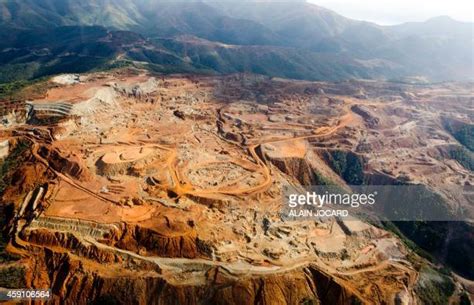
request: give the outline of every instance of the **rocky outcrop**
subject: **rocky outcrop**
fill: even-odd
[[[235,277],[220,267],[212,268],[208,271],[201,285],[193,285],[174,283],[169,282],[158,272],[150,270],[149,275],[134,275],[133,272],[123,276],[108,276],[104,267],[86,264],[66,253],[57,253],[47,249],[36,258],[50,271],[48,279],[33,278],[31,286],[46,285],[52,289],[54,304],[104,304],[111,302],[118,304],[144,304],[171,305],[224,304],[228,305],[255,304],[280,305],[293,304],[322,304],[345,305],[362,303],[356,296],[323,273],[311,266],[294,270],[290,272],[259,276],[245,276]]]
[[[200,196],[192,194],[190,194],[186,196],[195,202],[200,204],[205,205],[211,208],[214,207],[218,208],[222,208],[226,206],[228,206],[231,201],[229,198],[221,196],[217,197],[216,195],[215,197],[209,196]]]
[[[50,148],[45,146],[41,146],[38,150],[38,154],[43,158],[47,160],[49,164],[53,169],[57,171],[75,178],[83,180],[87,180],[87,176],[85,172],[77,159],[76,162],[72,156],[65,157],[61,155],[59,151]]]
[[[195,230],[190,229],[186,232],[173,234],[168,234],[139,226],[126,226],[120,236],[113,239],[114,246],[126,250],[136,252],[145,250],[148,255],[153,255],[165,257],[177,257],[194,258],[208,256],[209,254],[207,250],[200,246]]]
[[[96,239],[104,239],[116,235],[119,230],[118,225],[96,223],[96,222],[82,220],[76,219],[68,219],[52,217],[45,217],[43,216],[33,220],[30,224],[28,228],[41,228],[55,231],[68,232],[73,232],[82,236],[89,236]]]
[[[299,158],[286,158],[282,159],[271,159],[271,162],[281,171],[290,176],[295,178],[303,185],[307,185],[318,184],[319,180],[316,174],[309,164],[305,159]]]
[[[351,110],[355,113],[361,116],[364,120],[369,128],[375,128],[379,125],[380,119],[373,115],[372,115],[370,111],[363,106],[359,105],[355,105],[351,107]]]
[[[122,253],[83,240],[91,232],[80,229],[80,238],[72,233],[56,231],[51,231],[53,224],[55,229],[67,229],[62,224],[52,223],[49,229],[42,228],[37,224],[21,232],[19,237],[30,244],[29,248],[34,247],[36,255],[30,258],[33,268],[29,268],[26,277],[28,287],[51,287],[53,295],[52,304],[103,304],[109,302],[120,304],[236,304],[324,304],[347,305],[361,301],[352,292],[339,284],[331,277],[311,265],[284,272],[273,272],[266,274],[241,274],[237,277],[224,267],[208,265],[202,271],[198,262],[194,268],[203,274],[196,283],[177,280],[151,261],[135,258],[133,254]],[[114,246],[123,246],[136,253],[138,247],[148,247],[146,252],[161,257],[168,256],[194,258],[210,254],[209,246],[192,234],[186,237],[165,237],[151,230],[137,227],[127,228]],[[114,239],[114,236],[104,236]]]
[[[23,124],[26,122],[28,114],[26,105],[24,101],[12,101],[0,100],[0,126],[2,125],[6,127],[19,124]]]
[[[305,268],[286,273],[275,274],[261,277],[243,278],[236,281],[229,287],[218,289],[211,300],[210,304],[318,304],[332,304],[337,305],[352,304],[358,300],[357,297],[342,287],[325,274],[313,267],[310,266]],[[215,283],[216,287],[225,283],[225,278],[218,269],[210,272],[214,277],[215,281],[220,281],[224,283]]]
[[[281,171],[287,175],[292,177],[304,186],[315,185],[323,185],[335,183],[341,185],[345,184],[343,180],[316,154],[309,150],[308,150],[304,156],[300,157],[276,157],[271,154],[265,152],[265,159],[269,161]]]
[[[1,160],[7,157],[9,153],[9,146],[10,148],[9,141],[7,140],[3,140],[5,141],[0,141],[0,160]]]
[[[78,239],[74,234],[65,232],[55,232],[44,229],[35,229],[31,230],[23,231],[20,235],[21,238],[33,244],[51,247],[58,247],[67,249],[73,254],[93,260],[100,263],[105,263],[120,262],[122,257],[116,255],[111,252],[103,250],[92,244],[85,244]]]
[[[101,224],[90,221],[71,219],[60,219],[48,217],[39,217],[30,224],[28,228],[21,233],[22,238],[34,244],[66,248],[74,252],[77,250],[83,256],[91,258],[90,254],[97,260],[113,261],[115,258],[102,254],[98,254],[99,248],[92,246],[85,246],[80,242],[84,238],[88,238],[125,250],[143,254],[164,257],[181,257],[186,258],[211,257],[211,251],[208,245],[203,241],[199,239],[194,229],[180,224],[170,224],[169,228],[164,227],[160,231],[136,225],[128,224]]]

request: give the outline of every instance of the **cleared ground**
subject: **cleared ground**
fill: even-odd
[[[346,182],[322,156],[335,150],[356,152],[365,159],[364,174],[382,173],[393,180],[401,177],[428,185],[454,197],[447,186],[474,183],[473,173],[457,161],[440,159],[446,146],[460,144],[443,128],[442,119],[446,116],[465,122],[472,122],[472,92],[467,88],[401,86],[394,89],[379,83],[346,83],[334,88],[333,84],[261,79],[244,75],[221,77],[153,77],[142,72],[131,74],[127,71],[115,74],[104,73],[58,78],[61,84],[47,92],[44,98],[31,101],[32,105],[67,103],[73,107],[56,123],[19,124],[2,129],[2,140],[28,139],[33,162],[25,164],[23,184],[12,186],[3,200],[15,203],[16,209],[25,211],[15,218],[15,245],[19,252],[28,253],[34,249],[48,249],[56,253],[71,252],[88,268],[104,262],[117,269],[106,275],[114,277],[129,271],[161,278],[175,285],[203,285],[209,281],[208,273],[211,268],[220,267],[230,276],[263,276],[288,272],[311,266],[326,274],[361,300],[371,303],[383,301],[394,305],[397,298],[408,304],[414,303],[414,286],[419,274],[407,257],[409,252],[394,235],[359,221],[348,222],[332,220],[285,222],[279,216],[282,203],[281,187],[286,184],[296,185],[311,184],[314,173],[343,186]],[[432,98],[441,94],[456,96],[461,96],[450,106]],[[29,266],[42,263],[25,254],[24,263]],[[38,285],[47,281],[44,277],[30,280]]]

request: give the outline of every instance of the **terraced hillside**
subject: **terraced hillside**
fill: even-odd
[[[22,287],[52,288],[54,301],[81,304],[110,301],[126,304],[435,304],[457,303],[463,295],[471,293],[472,262],[463,253],[472,246],[471,227],[467,223],[462,234],[440,231],[420,225],[414,229],[431,231],[430,240],[417,240],[412,227],[335,219],[291,221],[281,218],[282,187],[286,185],[335,184],[343,188],[350,184],[389,184],[398,181],[423,184],[444,198],[447,209],[472,208],[454,187],[474,184],[473,171],[446,152],[463,144],[445,127],[447,118],[472,125],[472,91],[469,86],[457,84],[414,86],[389,83],[353,81],[340,83],[293,81],[243,74],[222,77],[179,75],[169,76],[151,75],[142,70],[126,69],[77,76],[65,75],[48,80],[45,93],[21,104],[5,104],[3,118],[11,118],[13,113],[24,107],[24,120],[3,120],[0,137],[5,152],[1,166],[2,180],[7,182],[1,190],[1,207],[4,212],[1,272],[10,276]],[[442,264],[453,266],[454,274],[438,269]],[[462,268],[452,262],[464,256]],[[402,233],[419,244],[414,245]]]

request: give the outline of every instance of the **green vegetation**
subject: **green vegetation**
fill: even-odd
[[[467,169],[471,171],[474,171],[474,153],[468,150],[463,147],[459,146],[460,147],[454,147],[449,150],[449,154],[450,158],[456,160],[460,164]]]
[[[450,241],[447,248],[447,253],[446,262],[457,272],[470,279],[474,279],[474,255],[467,255],[474,253],[474,245],[473,240],[474,232],[473,228],[466,224],[459,224],[458,228],[463,232],[455,238]]]
[[[361,157],[351,152],[339,151],[333,151],[326,154],[326,158],[330,165],[332,169],[344,179],[348,184],[353,185],[360,185],[364,183],[363,162]]]
[[[17,266],[12,266],[4,268],[0,268],[0,287],[17,289],[20,288],[24,288],[26,284],[25,283],[25,278],[24,280],[25,272],[25,271],[23,267]]]
[[[430,261],[434,261],[435,260],[433,256],[429,253],[421,248],[413,241],[403,234],[394,222],[388,221],[382,221],[381,224],[382,224],[382,228],[393,233],[398,236],[399,239],[411,250],[419,256],[424,258]],[[373,224],[377,226],[379,225],[375,224]]]
[[[20,83],[24,80],[32,79],[35,75],[35,72],[39,70],[40,66],[39,62],[33,62],[26,63],[17,63],[19,64],[14,63],[2,65],[0,65],[0,83]]]
[[[439,263],[434,256],[442,250],[448,233],[449,226],[453,226],[451,229],[459,233],[459,237],[449,242],[448,246],[446,262],[459,273],[469,278],[474,278],[474,258],[470,255],[466,255],[474,252],[474,246],[469,238],[472,233],[472,227],[465,223],[431,222],[401,222],[395,223],[388,221],[382,222],[383,228],[394,233],[416,254],[434,263]],[[446,268],[434,269],[424,265],[420,271],[420,277],[419,282],[415,290],[423,304],[448,304],[448,300],[454,291],[454,285],[450,276],[450,270]],[[466,299],[461,296],[461,304],[469,304]],[[419,260],[412,256],[412,261],[419,261]],[[406,231],[406,235],[402,231]],[[410,240],[407,235],[410,235]]]
[[[11,173],[19,167],[24,160],[24,153],[28,148],[30,144],[26,141],[20,141],[13,149],[6,159],[2,161],[0,159],[0,195],[4,192],[5,188],[10,185],[12,180]],[[9,240],[5,228],[7,224],[7,215],[12,214],[13,204],[9,205],[3,202],[0,208],[0,263],[5,263],[14,261],[19,259],[19,257],[6,252],[5,248]],[[13,285],[18,281],[15,279],[21,275],[17,269],[13,268],[9,269],[4,269],[0,270],[0,287],[11,287],[9,286],[5,286],[1,283],[9,282]]]
[[[13,149],[5,160],[0,161],[0,194],[2,194],[6,188],[11,182],[11,177],[9,174],[17,168],[23,161],[23,153],[29,148],[30,144],[26,141],[19,141]]]
[[[21,81],[15,81],[8,83],[0,83],[0,99],[3,98],[7,98],[11,97],[18,91],[27,86],[31,84],[31,82],[23,80],[19,80]]]
[[[125,68],[134,66],[133,62],[128,60],[113,60],[113,61],[105,63],[102,67],[97,68],[97,70],[109,70]]]
[[[460,297],[460,303],[458,304],[463,305],[471,305],[471,304],[468,294],[465,292],[463,292]]]
[[[399,220],[400,225],[406,225],[405,220],[422,219],[440,220],[453,219],[452,211],[448,207],[449,205],[441,195],[424,185],[413,185],[405,182],[399,179],[399,184],[401,188],[391,188],[379,193],[378,198],[384,202],[383,210],[386,217],[395,220]],[[404,227],[403,229],[406,229],[411,232],[413,228]],[[421,225],[423,222],[416,222]],[[405,191],[400,191],[402,189]]]
[[[363,165],[362,159],[358,156],[354,154],[349,154],[346,159],[346,163],[347,165],[343,175],[344,179],[350,184],[357,185],[363,184],[364,182]]]
[[[470,224],[462,222],[426,222],[416,221],[396,222],[384,221],[382,224],[383,228],[394,233],[416,254],[435,263],[439,263],[437,259],[441,254],[445,253],[445,263],[458,273],[470,279],[474,279],[474,257],[471,255],[466,255],[466,253],[474,253],[474,244],[472,241],[474,234],[474,228]],[[448,237],[449,229],[456,233],[455,237],[451,239],[446,243]]]
[[[54,68],[59,70],[43,69],[41,73],[43,76],[25,74],[20,70],[16,71],[17,75],[13,79],[17,78],[20,80],[9,81],[2,83],[2,79],[0,79],[0,99],[25,99],[20,94],[23,89],[29,87],[38,91],[44,90],[45,89],[40,87],[43,86],[45,81],[49,79],[49,75],[54,74],[71,71],[72,72],[101,71],[105,71],[135,66],[132,61],[126,60],[116,60],[110,61],[102,60],[100,61],[94,61],[94,63],[89,62],[89,63],[81,66],[84,71],[76,69],[69,69],[65,67],[60,68],[58,67]],[[9,80],[5,76],[3,80]],[[0,66],[0,71],[3,69]],[[145,66],[141,68],[148,68]]]
[[[406,221],[400,222],[394,222],[394,223],[404,235],[414,242],[420,247],[430,253],[436,253],[442,249],[446,238],[448,234],[448,229],[447,222],[437,222],[415,221]]]
[[[469,125],[465,124],[467,125],[462,126],[459,130],[454,133],[454,137],[462,144],[468,148],[469,150],[474,151],[474,125]]]
[[[420,300],[422,304],[439,305],[444,305],[449,304],[449,297],[454,293],[455,289],[455,285],[450,277],[439,270],[432,269],[431,267],[425,266],[420,270],[420,276],[415,291]]]
[[[11,253],[6,252],[6,248],[7,244],[9,241],[5,228],[7,224],[7,215],[12,213],[13,208],[13,204],[9,205],[4,204],[0,206],[0,226],[1,230],[0,235],[0,264],[5,263],[11,262],[19,259],[20,258],[16,255],[10,254]]]
[[[47,76],[63,73],[82,73],[97,69],[101,70],[106,69],[109,62],[115,58],[120,49],[120,44],[129,42],[130,39],[139,39],[136,34],[123,34],[117,31],[117,41],[105,41],[108,34],[106,28],[93,26],[86,27],[78,26],[68,26],[49,29],[33,29],[17,32],[13,31],[13,41],[0,41],[0,50],[7,49],[0,53],[0,84],[4,84],[0,88],[0,96],[8,96],[13,92],[25,86],[30,81]]]
[[[343,174],[346,167],[346,159],[347,153],[346,153],[342,151],[336,151],[332,153],[332,160],[331,164],[333,168],[334,171],[340,175],[342,175]]]
[[[305,298],[298,303],[301,305],[315,305],[319,304],[318,300],[313,298]]]
[[[120,54],[129,59],[153,63],[156,69],[186,72],[192,69],[222,73],[249,72],[288,78],[316,80],[343,80],[361,78],[403,79],[416,74],[415,81],[472,80],[472,70],[462,59],[471,58],[470,49],[463,47],[472,37],[470,25],[443,18],[431,20],[427,23],[382,27],[367,23],[356,22],[332,12],[302,1],[275,4],[271,1],[256,2],[249,5],[248,1],[216,1],[186,1],[185,5],[171,1],[128,1],[124,0],[106,1],[87,0],[81,1],[48,1],[47,7],[40,1],[8,0],[9,5],[2,6],[0,40],[0,83],[29,79],[51,74],[80,72],[96,68]],[[426,27],[433,27],[428,40],[425,33]],[[436,59],[445,58],[442,64]],[[273,17],[268,19],[270,10]],[[394,63],[388,66],[385,61]]]
[[[467,148],[472,151],[474,151],[474,125],[461,122],[453,121],[446,118],[444,121],[444,125],[448,132],[452,134],[454,138]]]
[[[313,173],[314,184],[317,185],[336,185],[336,183],[335,183],[328,178],[323,175],[318,171],[315,170]]]

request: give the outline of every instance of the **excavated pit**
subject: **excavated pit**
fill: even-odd
[[[452,148],[460,147],[455,136],[464,127],[455,123],[450,134],[446,122],[454,122],[452,109],[433,98],[442,91],[444,95],[471,94],[468,88],[458,85],[434,89],[397,84],[355,82],[350,84],[317,83],[234,75],[222,77],[167,76],[158,81],[142,71],[118,71],[60,78],[44,99],[36,100],[28,106],[38,120],[1,134],[3,157],[16,160],[5,177],[10,182],[1,194],[2,210],[7,210],[8,251],[21,254],[21,260],[13,263],[24,267],[27,287],[51,287],[54,303],[86,304],[112,301],[123,304],[416,304],[419,267],[427,262],[412,253],[396,235],[361,221],[329,220],[288,221],[281,218],[282,187],[287,184],[298,186],[333,184],[343,187],[353,184],[395,184],[401,177],[437,190],[453,184],[474,185],[472,172],[453,158]],[[469,99],[452,99],[446,101],[456,101],[456,122],[468,122]],[[18,139],[27,139],[28,144],[19,157],[13,157]],[[9,105],[2,115],[12,115],[20,110],[18,103]],[[447,112],[448,120],[432,115],[436,112]],[[49,120],[60,116],[60,123]],[[399,96],[401,90],[407,93],[405,98]],[[436,110],[427,111],[426,104]]]

